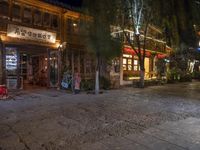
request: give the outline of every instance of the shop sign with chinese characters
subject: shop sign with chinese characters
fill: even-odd
[[[40,41],[42,42],[55,43],[56,39],[56,33],[46,31],[42,30],[35,29],[22,26],[15,25],[11,24],[8,24],[7,31],[7,36],[17,38],[29,40]]]

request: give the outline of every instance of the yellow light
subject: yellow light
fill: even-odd
[[[76,27],[78,25],[75,23],[73,23],[73,26]]]

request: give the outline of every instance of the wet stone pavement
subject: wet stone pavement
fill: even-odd
[[[12,93],[11,100],[0,100],[0,150],[200,150],[200,82],[194,82],[192,83],[187,83],[150,87],[143,89],[129,88],[125,88],[117,90],[105,91],[103,94],[95,95],[83,93],[76,95],[69,94],[62,91],[48,90],[44,90],[24,91]]]

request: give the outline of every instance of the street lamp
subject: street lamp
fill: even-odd
[[[63,45],[61,43],[59,46],[59,49],[62,49]]]

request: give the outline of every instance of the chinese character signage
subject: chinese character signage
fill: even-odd
[[[17,68],[17,50],[14,48],[10,48],[6,47],[6,70],[8,71],[7,74],[10,74],[10,72],[15,72]],[[14,73],[11,73],[11,75],[14,75]]]
[[[15,54],[11,55],[6,55],[6,69],[9,70],[13,70],[17,69],[17,55]]]
[[[56,33],[46,31],[42,30],[35,29],[22,26],[15,25],[11,24],[8,24],[7,32],[7,36],[17,38],[31,40],[45,42],[51,43],[55,43],[56,39]]]

